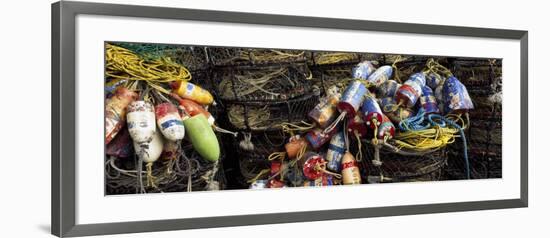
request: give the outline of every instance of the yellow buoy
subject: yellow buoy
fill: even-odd
[[[181,97],[192,100],[200,104],[209,105],[213,103],[214,101],[212,94],[206,90],[196,85],[186,81],[178,81],[171,84],[174,93]]]

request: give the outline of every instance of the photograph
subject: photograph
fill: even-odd
[[[283,49],[130,42],[106,41],[104,45],[105,195],[257,189],[292,189],[308,187],[354,186],[372,186],[376,184],[502,178],[502,59],[432,55],[416,55],[405,52],[342,52],[308,49]]]

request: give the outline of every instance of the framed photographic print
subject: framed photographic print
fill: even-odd
[[[527,83],[527,31],[247,13],[64,1],[52,4],[52,233],[60,237],[310,221],[522,207],[527,207]]]

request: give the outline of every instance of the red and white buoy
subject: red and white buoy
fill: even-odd
[[[346,152],[343,157],[342,160],[342,168],[341,172],[342,176],[342,182],[344,185],[357,184],[361,184],[361,178],[358,166],[356,161],[354,157],[350,152]]]
[[[158,127],[165,138],[172,141],[179,141],[183,139],[185,135],[185,128],[183,124],[183,121],[180,115],[176,106],[169,102],[158,104],[155,108],[156,119]]]

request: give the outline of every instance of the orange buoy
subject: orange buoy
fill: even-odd
[[[285,143],[285,148],[287,155],[289,159],[294,159],[299,153],[303,148],[308,146],[306,139],[298,135],[290,138],[288,143],[286,145]]]
[[[123,126],[126,120],[127,106],[132,102],[138,98],[138,94],[123,87],[118,87],[114,95],[106,100],[105,115],[105,144],[109,144],[109,142],[113,139]]]
[[[192,100],[187,99],[183,99],[176,94],[177,93],[172,93],[171,96],[178,101],[179,104],[181,109],[187,113],[191,117],[199,114],[203,114],[207,119],[209,124],[213,125],[215,121],[215,118],[203,107]]]

